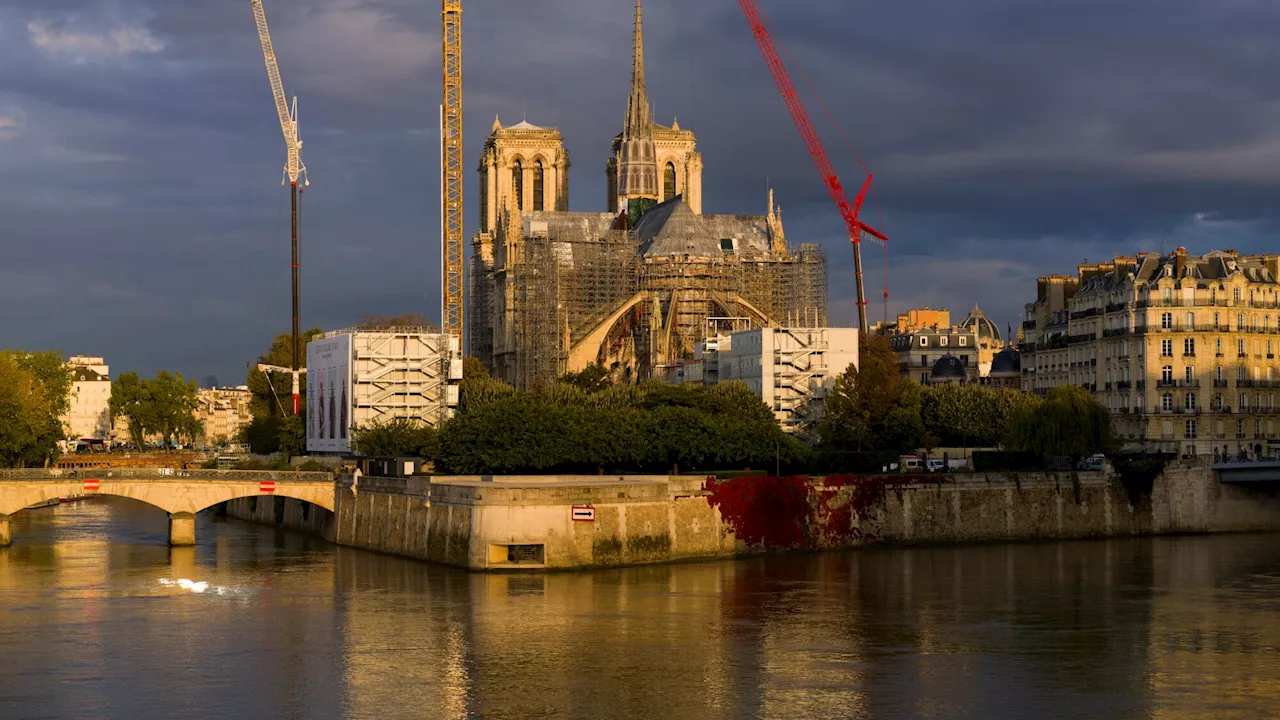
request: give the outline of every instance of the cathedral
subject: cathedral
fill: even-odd
[[[680,360],[691,357],[698,341],[735,331],[763,327],[826,325],[826,257],[817,245],[788,246],[779,210],[769,192],[765,215],[704,215],[702,204],[702,160],[693,131],[654,122],[646,87],[641,3],[636,1],[630,90],[621,133],[615,137],[606,166],[606,212],[569,212],[568,205],[570,162],[560,131],[523,122],[505,127],[497,118],[485,143],[479,166],[479,229],[473,239],[469,317],[469,352],[483,361],[497,377],[521,388],[599,363],[621,381],[667,376]]]

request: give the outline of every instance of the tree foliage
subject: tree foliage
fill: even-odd
[[[858,366],[851,366],[836,379],[833,390],[827,399],[824,416],[820,426],[820,436],[827,446],[842,450],[882,450],[911,451],[919,445],[925,433],[921,413],[922,394],[918,384],[899,375],[897,355],[889,348],[887,337],[873,335],[865,337],[860,349]]]
[[[397,418],[388,422],[356,427],[353,431],[355,450],[365,456],[434,458],[437,454],[438,442],[437,433],[435,429],[420,422],[403,418]]]
[[[198,383],[184,379],[181,373],[162,371],[154,378],[141,380],[135,372],[124,372],[112,385],[112,393],[109,406],[113,417],[124,417],[128,422],[131,438],[140,447],[144,447],[146,435],[158,435],[166,449],[177,439],[193,440],[202,430],[201,423],[196,417]]]
[[[1054,388],[1043,403],[1037,405],[1029,404],[1022,408],[1012,422],[1006,444],[1014,450],[1069,456],[1075,461],[1088,455],[1105,452],[1113,448],[1115,443],[1110,417],[1105,407],[1087,391],[1077,386],[1071,385]]]
[[[1014,417],[1025,408],[1038,406],[1040,400],[1036,396],[1014,390],[991,388],[973,384],[945,384],[925,389],[923,394],[922,417],[926,431],[938,439],[938,444],[951,447],[995,447],[1002,443],[1008,434]]]
[[[20,351],[2,351],[0,355],[0,463],[12,467],[43,464],[54,460],[58,453],[58,442],[65,435],[60,417],[69,409],[71,377],[60,354],[53,352],[27,353]]]
[[[594,393],[603,391],[613,386],[612,378],[608,369],[596,362],[575,373],[568,373],[561,378],[562,383],[576,387],[587,393]]]
[[[782,431],[771,412],[747,387],[734,382],[709,388],[652,382],[637,386],[615,386],[591,394],[566,383],[542,384],[528,391],[518,391],[486,376],[469,378],[464,370],[463,406],[457,417],[444,424],[439,433],[438,465],[446,471],[464,474],[647,472],[661,473],[698,469],[769,467],[802,463],[808,453],[803,444]]]

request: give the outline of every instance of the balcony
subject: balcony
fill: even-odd
[[[1084,333],[1076,335],[1069,335],[1067,338],[1067,344],[1074,344],[1095,341],[1097,337],[1096,333]]]
[[[1162,389],[1170,388],[1174,388],[1178,387],[1178,381],[1170,379],[1166,380],[1162,379],[1156,381],[1156,387]]]
[[[1131,385],[1130,381],[1119,381],[1115,383],[1116,390],[1130,390]]]
[[[1113,329],[1104,329],[1102,334],[1104,338],[1121,337],[1129,333],[1129,328],[1115,328]]]
[[[1213,379],[1213,388],[1226,388],[1229,386],[1227,380],[1223,379]]]
[[[1070,313],[1070,320],[1077,320],[1096,316],[1100,313],[1096,307]]]

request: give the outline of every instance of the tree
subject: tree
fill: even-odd
[[[57,440],[62,439],[62,429],[57,410],[57,387],[47,387],[36,374],[24,366],[24,353],[8,351],[0,353],[0,462],[9,467],[22,467],[28,464],[40,464],[54,459],[57,454]],[[58,385],[55,378],[50,385]]]
[[[575,373],[567,373],[561,378],[561,382],[577,387],[587,393],[598,393],[613,386],[612,378],[608,369],[598,363],[594,363]]]
[[[920,388],[914,381],[899,377],[897,356],[889,347],[887,337],[872,335],[862,339],[858,366],[851,366],[835,380],[833,389],[826,401],[825,412],[819,430],[823,443],[838,450],[879,450],[910,451],[919,446],[924,430],[920,414],[921,399]]]
[[[397,418],[390,421],[366,426],[357,426],[353,431],[355,448],[359,453],[367,456],[400,457],[416,457],[426,459],[434,459],[438,449],[437,430],[419,421],[403,418]]]
[[[465,414],[495,400],[506,396],[514,392],[514,388],[499,380],[491,377],[488,370],[481,361],[473,357],[465,357],[463,363],[463,376],[459,390],[459,414]]]
[[[1115,444],[1109,413],[1089,392],[1075,385],[1055,387],[1042,404],[1028,404],[1021,409],[1011,425],[1007,445],[1014,450],[1035,452],[1045,455],[1068,455],[1074,463],[1085,456],[1110,450]]]
[[[169,449],[175,439],[193,440],[202,430],[201,423],[195,415],[198,403],[198,384],[194,381],[186,381],[179,372],[160,371],[155,378],[140,380],[134,372],[123,373],[113,385],[110,406],[113,417],[125,417],[129,424],[131,438],[142,448],[147,435],[159,435],[165,449]]]

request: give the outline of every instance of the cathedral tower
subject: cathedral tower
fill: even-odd
[[[633,218],[658,201],[660,196],[658,179],[657,154],[654,139],[652,116],[646,89],[641,2],[636,0],[631,88],[617,160],[617,211],[626,211]]]

